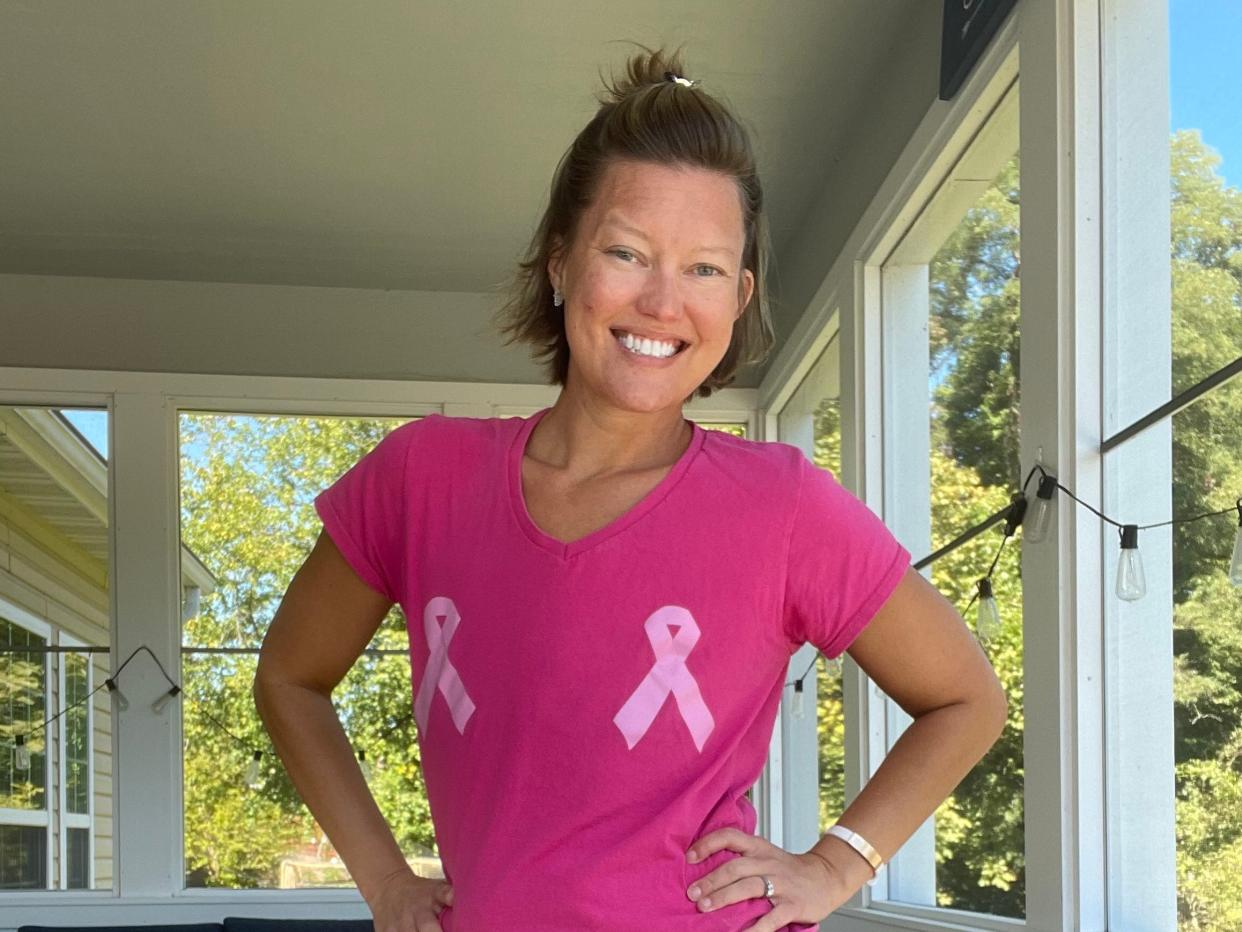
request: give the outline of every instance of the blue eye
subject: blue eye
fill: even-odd
[[[721,274],[720,270],[711,266],[701,265],[696,268],[702,269],[706,269],[712,272],[712,275],[705,276],[701,275],[696,277],[717,277]]]
[[[620,254],[631,257],[634,255],[627,250],[620,248],[615,248],[608,251],[610,255],[611,254],[615,255]]]

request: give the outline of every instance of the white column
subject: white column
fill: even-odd
[[[142,644],[149,647],[175,681],[180,681],[177,475],[175,424],[161,394],[117,392],[112,416],[110,521],[114,530],[111,581],[114,625],[114,668]],[[167,896],[183,887],[182,825],[180,819],[182,787],[180,702],[172,703],[158,716],[150,706],[169,686],[150,656],[144,653],[134,658],[116,680],[130,705],[124,712],[113,706],[116,735],[114,772],[116,865],[119,890],[123,897]]]
[[[1165,0],[1105,0],[1102,4],[1103,196],[1103,435],[1110,436],[1167,401],[1171,394],[1169,74],[1168,12]],[[1118,532],[1110,526],[1103,530],[1104,570],[1101,583],[1104,611],[1108,928],[1144,930],[1171,929],[1176,925],[1176,876],[1172,622],[1172,533],[1169,527],[1140,532],[1139,547],[1146,568],[1147,596],[1131,604],[1115,597],[1115,574],[1120,553]],[[1172,423],[1168,418],[1105,454],[1103,465],[1103,512],[1125,523],[1150,524],[1171,519]]]

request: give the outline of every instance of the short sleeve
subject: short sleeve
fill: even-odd
[[[831,659],[845,651],[895,589],[910,564],[910,554],[865,504],[842,486],[829,470],[823,469],[801,454],[799,458],[800,485],[789,537],[784,616],[786,634],[797,647],[809,641]]]
[[[314,499],[314,505],[326,531],[351,567],[370,587],[395,603],[400,603],[404,588],[407,527],[406,486],[408,453],[415,421],[394,428],[371,450]]]

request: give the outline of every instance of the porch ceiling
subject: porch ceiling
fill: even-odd
[[[558,157],[593,110],[598,70],[619,66],[629,48],[617,39],[686,45],[688,71],[734,104],[756,131],[778,257],[797,234],[807,208],[864,120],[884,119],[870,95],[913,30],[928,30],[927,0],[693,0],[604,4],[543,0],[516,4],[238,0],[195,4],[145,0],[70,3],[5,0],[0,15],[0,272],[487,293],[504,280],[534,227]]]

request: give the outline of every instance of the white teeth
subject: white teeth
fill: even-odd
[[[639,338],[627,333],[623,332],[617,339],[630,351],[649,356],[660,358],[666,358],[674,354],[677,350],[677,345],[673,343],[665,343],[643,338]]]

